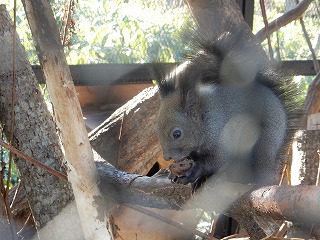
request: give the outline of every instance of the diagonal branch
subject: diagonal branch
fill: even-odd
[[[320,71],[320,67],[314,50],[309,36],[305,26],[304,21],[302,17],[299,18],[301,19],[299,19],[302,30],[307,44],[311,53],[312,58],[314,65],[315,73],[318,73]],[[296,0],[297,2],[299,1],[297,0]]]
[[[303,0],[293,8],[278,18],[268,24],[268,34],[272,35],[271,34],[289,23],[301,17],[304,12],[306,11],[310,4],[314,0]],[[261,42],[265,40],[267,36],[267,32],[265,27],[256,33],[256,37],[259,42]]]
[[[4,141],[0,139],[0,146],[1,146],[7,149],[11,152],[31,163],[40,168],[57,177],[61,180],[67,182],[68,182],[68,180],[67,176],[60,172],[52,168],[29,156],[20,151],[9,144],[5,143]]]

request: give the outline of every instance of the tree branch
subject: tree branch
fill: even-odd
[[[270,23],[269,22],[268,29],[268,34],[270,35],[282,27],[295,20],[301,17],[302,15],[307,9],[310,4],[313,0],[303,0],[293,8],[281,16]],[[267,36],[267,32],[265,27],[256,33],[256,37],[259,42],[261,42],[265,40]]]
[[[296,221],[308,223],[320,223],[320,188],[315,186],[266,186],[262,187],[251,185],[246,185],[228,182],[223,181],[223,175],[213,177],[192,196],[192,190],[190,185],[183,185],[171,183],[167,177],[169,172],[164,172],[154,177],[149,177],[133,174],[126,173],[118,170],[105,162],[96,162],[99,179],[99,187],[104,197],[108,199],[111,197],[120,203],[128,203],[145,207],[180,210],[186,208],[201,208],[207,210],[234,215],[246,213],[262,217],[271,218],[275,220],[281,220]]]
[[[27,155],[10,145],[6,143],[2,140],[0,138],[0,146],[5,148],[9,150],[11,152],[15,154],[19,157],[22,158],[27,161],[44,170],[53,175],[57,177],[61,180],[67,182],[68,182],[67,176],[64,174],[50,167],[31,157]]]

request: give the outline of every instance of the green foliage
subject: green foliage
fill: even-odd
[[[170,62],[180,61],[184,47],[179,36],[180,31],[190,23],[190,17],[185,5],[181,0],[171,1],[157,1],[153,0],[147,1],[140,0],[116,1],[108,0],[102,1],[89,0],[78,2],[75,7],[75,11],[72,17],[76,23],[76,33],[71,40],[71,45],[65,48],[66,56],[69,64],[102,63],[140,63],[149,62],[155,60]],[[17,32],[27,52],[31,64],[39,64],[38,61],[35,48],[33,44],[32,37],[21,2],[17,0]],[[64,13],[65,1],[61,0],[50,0],[55,15],[58,27],[61,27]],[[13,18],[13,1],[6,6]]]
[[[184,28],[188,14],[184,5],[173,8],[165,8],[165,3],[151,2],[148,6],[144,1],[134,0],[129,1],[105,1],[92,3],[92,1],[81,2],[78,6],[79,11],[76,15],[77,17],[78,33],[74,36],[72,45],[66,50],[68,62],[73,64],[86,63],[138,63],[149,62],[155,59],[166,62],[172,62],[181,60],[181,55],[184,46],[180,44],[179,34],[180,30]]]
[[[185,47],[184,40],[178,37],[183,29],[191,24],[191,16],[182,0],[167,1],[149,0],[107,0],[101,1],[88,0],[84,1],[76,1],[75,10],[72,16],[76,23],[76,31],[71,40],[71,45],[65,48],[68,64],[101,63],[142,63],[157,60],[167,62],[180,61]],[[294,21],[271,35],[272,45],[276,59],[287,60],[310,59],[310,53],[301,29],[299,21]],[[32,64],[37,64],[38,62],[32,38],[21,2],[17,0],[17,30]],[[320,58],[320,49],[318,45],[320,19],[314,2],[310,5],[309,9],[304,15],[304,20],[311,40],[316,50],[316,54]],[[278,1],[266,1],[267,16],[269,22],[280,16],[295,5],[295,0],[280,0]],[[66,0],[50,0],[56,18],[58,27],[61,27]],[[264,27],[258,0],[255,0],[254,33]],[[8,1],[7,7],[12,15],[13,1]],[[261,44],[267,50],[267,40]]]
[[[8,175],[9,163],[10,155],[8,150],[0,146],[0,177],[1,175],[0,181],[2,181],[3,185],[7,187]],[[12,160],[11,167],[11,175],[10,179],[9,188],[11,188],[16,185],[19,181],[18,172],[16,166]],[[0,128],[0,135],[2,135],[1,130]]]

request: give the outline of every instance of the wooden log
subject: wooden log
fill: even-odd
[[[61,134],[61,138],[69,168],[68,177],[72,187],[85,239],[112,239],[112,234],[106,226],[108,226],[108,220],[104,210],[106,206],[101,201],[102,197],[96,184],[96,171],[91,147],[88,138],[80,106],[64,53],[63,47],[60,40],[59,33],[53,13],[49,2],[42,0],[24,0],[23,3],[27,17],[36,47],[41,66],[43,68],[49,94],[53,105],[56,122]]]
[[[150,87],[143,91],[115,112],[103,123],[89,134],[89,137],[92,148],[104,159],[121,170],[132,173],[147,174],[156,162],[162,161],[162,151],[156,133],[156,124],[157,110],[160,104],[158,95],[157,94],[157,87]]]

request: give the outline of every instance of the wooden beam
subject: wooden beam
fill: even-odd
[[[70,69],[75,86],[92,86],[107,85],[130,84],[134,83],[138,84],[145,83],[153,83],[149,73],[149,64],[88,64],[86,65],[69,65]],[[292,75],[304,75],[308,76],[315,75],[315,71],[311,60],[297,60],[293,61],[282,61],[281,63],[285,72]],[[37,78],[39,83],[45,83],[42,70],[39,66],[32,66],[33,70]],[[170,68],[174,63],[163,63],[166,67]]]
[[[139,83],[151,83],[152,79],[150,78],[149,69],[150,64],[85,64],[81,65],[69,65],[69,66],[74,83],[77,86],[88,86],[111,85]],[[42,70],[40,66],[32,66],[34,72],[40,84],[41,83],[45,83]],[[169,67],[173,65],[172,63],[164,63],[164,65]]]
[[[312,60],[293,60],[289,61],[282,61],[281,63],[285,72],[286,72],[290,75],[294,75],[311,76],[315,76],[316,74],[316,72],[314,68],[314,65]],[[318,61],[320,65],[320,60],[318,60]]]

